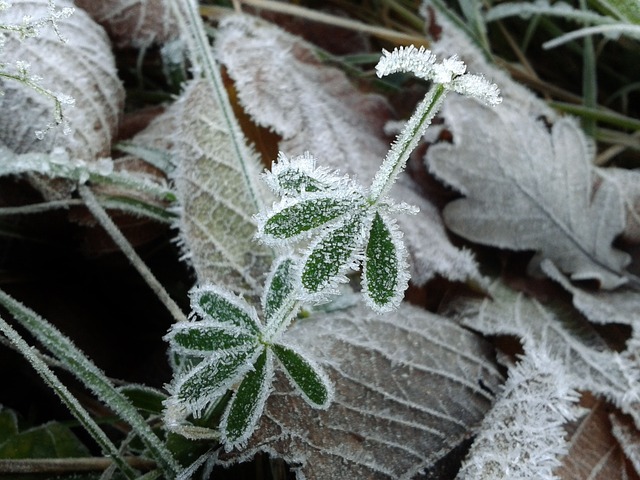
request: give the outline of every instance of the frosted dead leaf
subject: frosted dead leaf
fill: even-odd
[[[298,478],[315,479],[341,478],[408,479],[434,463],[471,434],[491,404],[492,396],[487,392],[496,390],[502,379],[491,359],[491,349],[487,343],[446,319],[403,303],[398,311],[384,316],[375,315],[362,303],[352,309],[327,314],[299,322],[285,335],[286,340],[302,348],[324,365],[335,385],[335,399],[327,411],[314,411],[293,392],[282,377],[277,381],[258,429],[245,451],[219,458],[220,462],[226,464],[248,459],[260,451],[282,458],[298,471]]]
[[[222,21],[215,48],[220,59],[235,82],[240,102],[256,123],[272,129],[283,138],[278,147],[288,155],[296,155],[308,150],[318,159],[320,165],[340,169],[342,173],[354,175],[365,185],[372,180],[390,145],[383,133],[383,126],[391,113],[383,97],[371,94],[364,94],[354,87],[343,72],[335,68],[322,65],[310,46],[302,40],[260,20],[244,16],[232,16]],[[434,207],[416,193],[408,176],[394,186],[390,197],[418,206],[422,211],[416,216],[400,216],[397,220],[411,259],[410,263],[412,282],[421,285],[437,274],[453,280],[480,279],[477,266],[470,253],[453,247],[446,235],[440,216]]]
[[[542,122],[520,112],[518,105],[507,102],[492,110],[475,102],[457,97],[446,103],[443,113],[454,134],[454,144],[438,144],[430,148],[427,154],[428,168],[438,177],[466,196],[450,203],[444,209],[445,224],[454,232],[475,242],[518,250],[536,250],[538,254],[532,265],[547,257],[574,280],[597,279],[603,288],[613,288],[627,282],[623,268],[630,262],[629,255],[612,247],[612,241],[623,230],[625,223],[622,201],[617,188],[610,182],[603,181],[597,189],[593,188],[594,169],[591,165],[591,150],[584,135],[572,119],[558,119],[549,132]]]
[[[118,78],[110,43],[102,28],[98,25],[83,11],[77,9],[71,17],[58,19],[58,30],[68,41],[63,43],[52,28],[43,28],[38,36],[21,42],[13,36],[7,36],[3,54],[3,62],[10,64],[20,60],[30,63],[30,73],[43,79],[39,82],[50,91],[63,93],[75,99],[75,107],[66,109],[65,114],[73,133],[64,136],[60,128],[49,131],[42,141],[38,140],[35,131],[44,129],[53,117],[53,103],[50,99],[19,83],[2,79],[0,86],[5,93],[0,99],[0,108],[3,113],[0,119],[0,141],[16,153],[37,152],[49,152],[56,147],[64,148],[72,159],[78,158],[89,162],[100,157],[109,156],[112,140],[117,128],[124,100],[124,89]],[[3,12],[3,21],[19,25],[26,14],[36,18],[45,16],[48,8],[48,0],[26,0],[14,3],[11,8]],[[74,5],[68,0],[55,2],[60,8]]]
[[[600,175],[617,187],[623,200],[626,213],[626,225],[621,237],[628,242],[635,243],[640,243],[640,170],[631,170],[616,168],[600,169]]]
[[[179,225],[181,242],[185,248],[185,254],[192,264],[198,276],[199,283],[213,283],[224,286],[236,292],[255,293],[260,290],[260,277],[266,274],[272,253],[266,248],[252,241],[256,228],[253,217],[258,208],[249,193],[245,179],[246,175],[259,175],[261,168],[256,157],[244,159],[244,165],[238,160],[229,135],[228,126],[210,90],[209,84],[204,81],[193,81],[184,91],[168,115],[173,117],[174,133],[174,153],[177,164],[174,176],[180,216]]]
[[[178,26],[171,12],[170,0],[75,0],[76,4],[87,11],[97,22],[104,26],[116,45],[120,47],[129,46],[146,48],[153,43],[161,44],[171,40],[178,36]]]
[[[609,348],[599,335],[590,328],[587,322],[570,309],[548,307],[531,298],[510,289],[497,280],[489,288],[490,299],[466,299],[461,297],[453,301],[449,308],[463,325],[488,335],[511,335],[520,338],[526,351],[543,349],[564,367],[563,376],[571,387],[580,391],[590,391],[611,400],[624,412],[632,416],[636,424],[640,426],[640,385],[638,371],[637,346],[633,345],[623,352],[619,353]]]

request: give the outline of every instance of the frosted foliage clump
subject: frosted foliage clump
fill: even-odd
[[[0,88],[5,93],[0,99],[0,107],[5,113],[0,120],[0,141],[16,153],[39,152],[47,153],[56,147],[64,148],[72,158],[80,158],[88,162],[101,157],[109,157],[112,141],[117,129],[124,101],[124,89],[118,78],[110,43],[104,31],[83,10],[75,9],[74,15],[57,18],[53,27],[39,28],[37,37],[23,40],[14,35],[6,35],[4,40],[3,61],[9,66],[20,60],[24,68],[28,63],[28,76],[56,97],[64,108],[64,118],[68,123],[67,136],[62,129],[51,129],[44,134],[52,120],[58,118],[57,106],[50,96],[44,95],[31,87],[8,79],[0,79]],[[51,3],[46,0],[25,0],[14,4],[2,13],[3,22],[20,23],[25,16],[40,18],[47,15]],[[68,0],[57,0],[56,5],[63,10],[72,8],[73,3]],[[72,80],[69,73],[73,72]]]

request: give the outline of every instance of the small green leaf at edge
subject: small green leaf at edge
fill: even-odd
[[[265,319],[267,323],[272,319],[274,314],[284,305],[287,298],[294,290],[293,275],[293,270],[296,262],[290,257],[286,257],[279,262],[274,268],[266,282],[264,299],[263,300],[263,311]]]
[[[370,229],[368,242],[365,253],[364,286],[365,294],[377,309],[384,310],[397,298],[400,287],[400,268],[397,249],[393,240],[393,236],[380,214],[376,213]]]
[[[235,447],[242,448],[252,434],[264,409],[266,401],[270,391],[273,374],[273,365],[272,354],[266,347],[253,365],[254,369],[247,374],[231,400],[221,420],[222,440],[228,452]]]
[[[91,455],[89,450],[76,436],[69,428],[57,422],[49,422],[43,425],[26,430],[16,434],[2,442],[0,446],[0,458],[5,459],[50,458],[83,457],[87,457]]]
[[[351,211],[354,207],[354,201],[350,199],[337,199],[333,196],[326,197],[316,196],[311,198],[295,203],[270,216],[266,221],[262,230],[262,234],[277,239],[287,239],[292,238],[321,226]]]
[[[191,293],[191,307],[204,318],[208,318],[221,323],[229,323],[235,325],[249,334],[256,334],[260,332],[260,322],[254,309],[247,304],[242,298],[237,297],[230,292],[214,285],[203,285],[203,286],[193,289]]]
[[[319,367],[289,347],[279,344],[275,344],[271,347],[284,368],[286,374],[290,381],[297,389],[305,400],[314,407],[324,409],[328,407],[332,399],[332,386],[330,381]]]

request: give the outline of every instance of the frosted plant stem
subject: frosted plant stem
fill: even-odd
[[[203,23],[198,10],[197,3],[191,0],[174,0],[171,4],[173,12],[177,19],[188,43],[194,70],[209,81],[228,127],[228,132],[232,142],[241,171],[256,213],[262,210],[264,206],[259,188],[249,170],[248,162],[251,157],[231,106],[222,80],[218,66],[213,56]]]
[[[78,188],[80,195],[88,208],[96,219],[114,241],[131,263],[138,271],[149,286],[169,311],[177,322],[187,321],[186,317],[161,284],[142,260],[99,203],[89,188],[81,184]]]
[[[389,191],[399,175],[403,171],[411,153],[417,146],[429,125],[439,109],[448,91],[443,84],[436,83],[430,89],[393,144],[375,176],[370,190],[369,201],[373,204],[378,203]]]
[[[112,383],[96,365],[64,335],[48,322],[0,289],[0,303],[13,317],[20,325],[26,329],[60,361],[65,364],[65,368],[74,375],[121,419],[129,424],[147,448],[150,455],[162,470],[167,478],[175,477],[180,468],[172,455],[138,412],[124,395],[114,387]],[[39,363],[46,365],[44,361],[38,358]],[[36,356],[36,352],[31,353]]]
[[[36,353],[33,347],[29,346],[19,334],[0,316],[0,330],[16,347],[48,385],[54,391],[75,417],[98,444],[104,453],[114,461],[127,478],[132,479],[137,478],[137,474],[127,463],[121,456],[117,448],[95,422],[89,414],[49,368],[40,358]]]
[[[0,459],[0,471],[4,474],[12,473],[15,474],[55,474],[59,475],[77,472],[86,472],[103,471],[108,468],[114,463],[112,459],[107,457],[80,457],[78,458],[38,458],[16,459]],[[135,457],[125,457],[124,459],[131,467],[147,470],[151,469],[155,467],[155,462],[143,458]]]

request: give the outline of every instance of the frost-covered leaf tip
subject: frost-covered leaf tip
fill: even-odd
[[[380,77],[399,72],[410,72],[418,77],[444,86],[447,90],[451,90],[467,96],[474,97],[490,105],[498,105],[501,101],[498,87],[480,75],[467,73],[465,64],[454,55],[438,63],[435,55],[429,50],[423,47],[417,48],[411,44],[410,46],[397,48],[390,52],[383,49],[383,56],[376,66],[376,73]]]
[[[192,361],[175,377],[170,389],[171,395],[164,404],[167,427],[182,433],[196,431],[186,425],[188,415],[199,416],[207,408],[221,401],[228,390],[235,390],[225,408],[221,419],[219,437],[227,450],[243,447],[255,429],[269,395],[274,375],[274,356],[278,359],[286,375],[299,393],[314,408],[327,408],[331,401],[334,392],[328,378],[317,364],[296,349],[279,343],[281,335],[298,311],[293,279],[296,262],[290,256],[276,261],[267,281],[262,300],[265,323],[260,320],[255,309],[244,300],[221,288],[209,285],[194,289],[191,298],[193,312],[190,321],[175,325],[165,338],[170,344],[173,354],[188,358]]]

